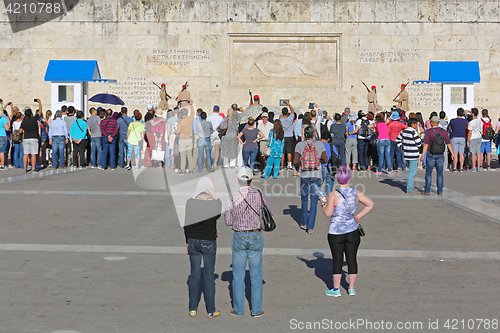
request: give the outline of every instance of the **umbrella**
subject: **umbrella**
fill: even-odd
[[[111,94],[108,94],[102,93],[93,96],[88,100],[90,101],[103,104],[122,105],[126,104],[122,101],[122,99],[115,95]]]

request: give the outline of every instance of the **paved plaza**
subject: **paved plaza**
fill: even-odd
[[[364,191],[376,203],[373,211],[361,221],[367,234],[362,240],[359,253],[359,273],[355,297],[346,296],[347,283],[343,280],[340,298],[325,297],[324,290],[332,288],[332,261],[326,237],[329,220],[319,213],[314,234],[309,235],[299,228],[300,206],[298,179],[286,170],[277,180],[256,179],[254,185],[267,191],[278,227],[274,232],[265,234],[264,265],[264,316],[256,319],[250,316],[247,302],[244,319],[231,316],[231,230],[220,218],[216,272],[216,307],[223,313],[216,319],[207,319],[202,295],[197,318],[188,316],[188,291],[189,259],[185,252],[184,234],[177,217],[177,210],[183,211],[179,199],[189,194],[189,189],[173,191],[205,174],[179,177],[173,171],[153,168],[134,173],[121,170],[109,171],[90,169],[77,171],[48,169],[39,173],[24,174],[21,170],[8,170],[0,172],[0,191],[2,214],[0,229],[1,300],[0,333],[35,332],[125,333],[160,332],[288,332],[314,328],[318,331],[358,331],[381,332],[388,330],[408,332],[448,331],[489,332],[500,331],[499,273],[500,263],[500,172],[460,173],[445,172],[444,196],[437,196],[434,188],[430,196],[408,195],[403,192],[406,173],[378,176],[355,172],[351,184]],[[224,181],[216,182],[216,189],[221,197],[236,186],[235,169],[213,172],[213,177],[224,176]],[[416,186],[422,190],[424,170],[417,173]]]

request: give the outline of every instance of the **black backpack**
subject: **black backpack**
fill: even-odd
[[[358,135],[364,138],[368,137],[369,135],[369,130],[368,126],[369,124],[369,120],[365,118],[364,117],[361,121],[361,124],[358,133]]]
[[[436,131],[435,127],[430,129],[433,130],[436,135],[431,144],[430,149],[430,153],[434,155],[444,154],[445,150],[445,141],[442,135],[441,136],[441,131],[444,129],[439,128],[439,131]]]
[[[330,144],[331,155],[327,165],[327,169],[331,177],[333,177],[335,176],[338,169],[341,165],[341,159],[333,150],[333,145],[330,141],[329,146]]]
[[[326,120],[324,124],[322,123],[321,122],[320,128],[321,134],[320,132],[321,136],[322,136],[324,132],[325,132],[329,133],[329,129],[327,123],[328,125],[328,120]]]

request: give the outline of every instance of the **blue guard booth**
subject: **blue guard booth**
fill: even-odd
[[[63,105],[73,106],[78,110],[83,110],[86,118],[88,115],[88,82],[116,82],[116,80],[102,79],[100,73],[97,60],[50,60],[45,75],[45,81],[51,81],[51,108],[53,111],[60,110]]]
[[[480,79],[479,62],[475,61],[436,61],[430,62],[429,71],[429,81],[414,81],[418,84],[423,83],[441,83],[442,89],[442,109],[449,115],[455,115],[456,110],[461,107],[465,110],[469,110],[474,107],[474,83],[479,83]]]

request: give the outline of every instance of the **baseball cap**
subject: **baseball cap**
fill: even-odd
[[[97,110],[99,112],[104,109],[102,107],[98,107]]]
[[[376,86],[372,86],[371,89],[374,90],[376,89]]]
[[[261,115],[261,117],[269,117],[269,116],[267,112],[263,112]]]
[[[254,99],[260,99],[259,96],[260,95],[254,95]]]
[[[213,107],[213,111],[219,111],[220,109],[218,105],[216,105]]]
[[[430,122],[435,123],[439,123],[440,121],[439,117],[437,116],[433,116],[430,120]]]
[[[361,111],[361,115],[367,115],[368,113],[368,111],[364,110],[359,110]]]
[[[32,110],[31,107],[27,106],[25,107],[24,107],[22,112],[24,113],[25,112],[28,110]]]
[[[162,83],[161,86],[162,87],[166,87],[166,84]]]
[[[245,180],[248,181],[253,179],[254,177],[253,170],[248,167],[243,167],[241,168],[240,168],[237,174],[237,178],[241,180]]]
[[[147,105],[147,110],[149,111],[153,110],[154,106],[150,103],[148,104]]]

